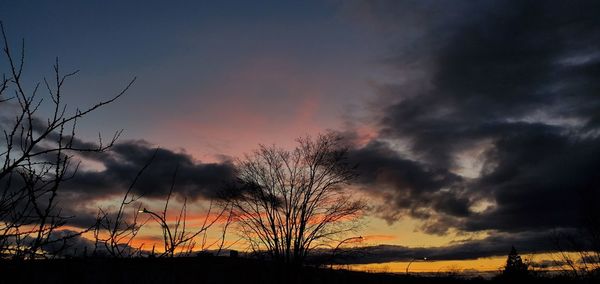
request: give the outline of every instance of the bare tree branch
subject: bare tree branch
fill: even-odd
[[[357,221],[365,207],[364,202],[350,197],[343,187],[349,184],[356,176],[355,168],[346,162],[347,149],[340,138],[331,132],[312,139],[310,137],[298,139],[298,145],[292,152],[274,146],[268,147],[263,145],[252,155],[238,162],[238,187],[231,200],[233,213],[242,235],[246,239],[253,250],[264,250],[274,259],[282,262],[299,264],[303,263],[310,250],[356,229],[358,225]]]

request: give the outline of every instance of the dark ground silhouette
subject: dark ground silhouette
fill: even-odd
[[[404,275],[380,273],[371,273],[308,267],[297,269],[269,262],[251,259],[208,256],[203,257],[173,258],[100,258],[11,261],[0,261],[0,283],[158,283],[492,283],[563,283],[567,282],[576,283],[595,283],[591,281],[577,280],[562,277],[546,278],[538,278],[532,277],[522,280],[497,278],[493,279],[474,278],[468,279],[449,276],[435,276]]]

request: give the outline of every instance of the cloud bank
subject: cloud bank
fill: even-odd
[[[393,40],[392,51],[383,61],[395,78],[375,85],[379,97],[373,108],[373,119],[379,130],[376,138],[366,145],[353,150],[352,157],[360,166],[363,189],[370,194],[386,198],[387,202],[379,208],[379,214],[391,222],[407,216],[422,220],[421,231],[444,235],[450,230],[473,232],[485,230],[519,234],[577,227],[586,201],[598,196],[600,184],[600,103],[600,18],[595,15],[600,3],[592,1],[579,1],[575,4],[549,0],[542,5],[535,1],[498,1],[481,3],[463,2],[440,3],[433,1],[377,1],[358,4],[353,7],[361,18]]]

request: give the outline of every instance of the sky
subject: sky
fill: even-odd
[[[168,193],[172,168],[180,164],[178,193],[197,201],[212,197],[220,181],[232,174],[232,160],[255,149],[259,143],[293,146],[295,138],[331,130],[344,134],[353,144],[348,157],[359,165],[360,176],[352,187],[373,205],[362,233],[373,247],[372,257],[353,261],[357,263],[405,262],[419,255],[439,261],[435,270],[462,262],[467,270],[475,259],[496,259],[487,266],[499,266],[513,244],[524,253],[548,253],[556,249],[551,242],[551,232],[569,232],[581,227],[581,218],[600,188],[600,83],[600,19],[593,13],[600,8],[598,2],[518,1],[168,1],[51,1],[1,1],[0,17],[15,48],[24,37],[26,49],[25,75],[33,84],[49,74],[57,55],[64,70],[82,70],[66,84],[65,95],[71,106],[87,106],[118,93],[134,76],[138,79],[125,96],[81,122],[79,138],[92,142],[99,132],[108,134],[124,128],[123,136],[107,156],[85,158],[91,162],[66,189],[63,199],[70,212],[88,212],[75,219],[74,227],[90,221],[97,204],[118,194],[157,146],[161,147],[159,166],[151,167],[139,190],[148,197],[161,198]]]

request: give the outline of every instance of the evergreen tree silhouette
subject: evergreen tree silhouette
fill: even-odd
[[[523,262],[520,256],[517,252],[514,246],[512,246],[511,250],[508,256],[504,272],[503,271],[504,276],[512,278],[518,278],[527,276],[528,272],[528,268],[527,264],[523,263]]]

